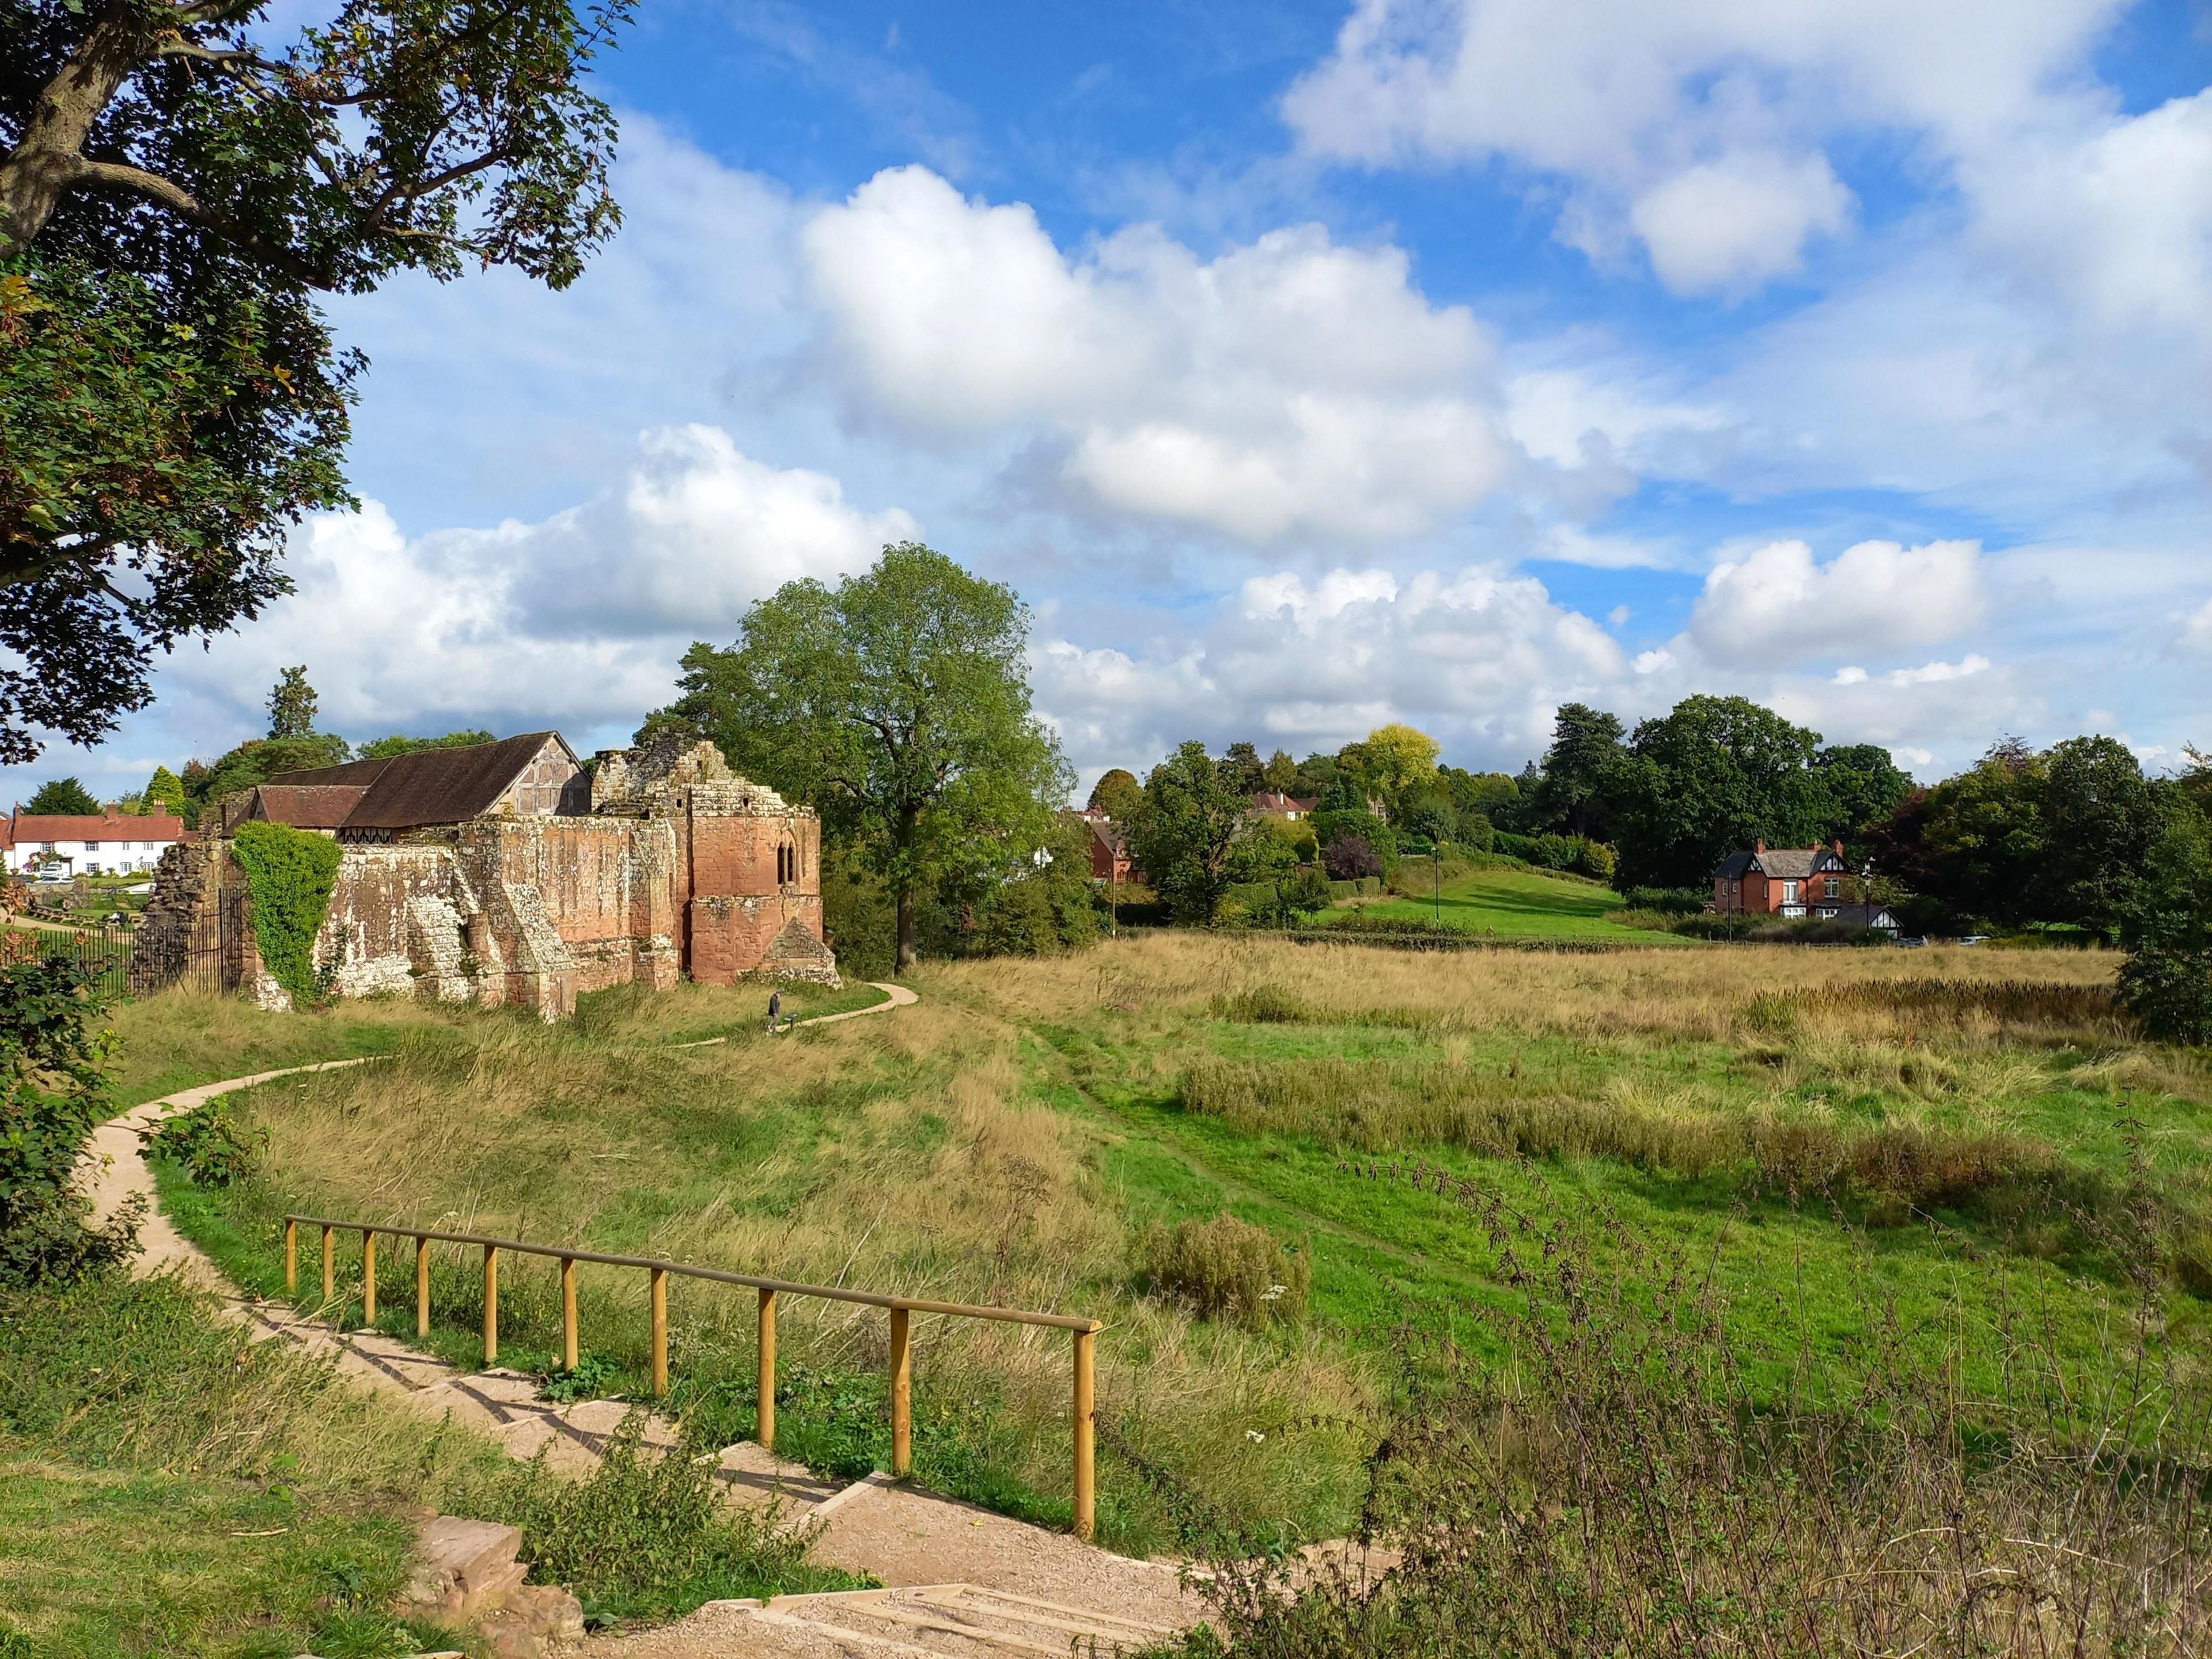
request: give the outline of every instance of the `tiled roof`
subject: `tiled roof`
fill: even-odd
[[[1295,798],[1280,792],[1259,792],[1251,797],[1253,809],[1263,811],[1291,811],[1310,812],[1317,806],[1318,798],[1308,799]]]
[[[303,829],[334,830],[341,826],[369,792],[368,786],[362,784],[308,785],[263,784],[256,790],[252,814],[270,821]]]
[[[319,792],[345,786],[360,790],[358,800],[337,828],[399,830],[465,822],[488,812],[549,741],[560,741],[557,732],[538,732],[468,747],[419,750],[403,755],[278,775],[262,787],[305,787]]]
[[[1847,867],[1829,846],[1802,848],[1771,848],[1738,851],[1727,856],[1714,872],[1718,879],[1738,879],[1755,872],[1777,879],[1804,879],[1822,870],[1844,871]]]
[[[143,842],[175,841],[185,828],[180,819],[166,814],[139,816],[118,814],[84,815],[33,815],[18,811],[14,815],[8,834],[12,843],[56,842],[117,841]]]

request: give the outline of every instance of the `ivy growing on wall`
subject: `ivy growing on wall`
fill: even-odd
[[[325,918],[341,860],[341,849],[334,839],[280,824],[254,821],[239,826],[232,842],[234,853],[247,878],[257,945],[264,967],[290,995],[296,1007],[311,1006],[317,994],[312,953],[313,942]]]

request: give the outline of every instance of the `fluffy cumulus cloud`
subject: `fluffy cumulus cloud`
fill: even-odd
[[[383,505],[369,501],[358,514],[318,515],[295,537],[288,565],[297,590],[241,634],[220,637],[208,652],[180,654],[167,672],[165,695],[239,712],[289,663],[307,663],[328,724],[353,735],[428,724],[629,726],[669,696],[675,659],[691,638],[731,636],[746,606],[789,579],[834,577],[867,566],[884,542],[915,534],[915,522],[901,510],[869,514],[848,503],[836,480],[803,469],[777,470],[742,454],[720,429],[694,425],[645,433],[624,484],[602,498],[537,522],[407,535]]]
[[[1761,151],[1745,151],[1691,167],[1661,182],[1635,200],[1629,220],[1647,247],[1656,273],[1671,289],[1681,293],[1747,289],[1800,267],[1805,244],[1814,234],[1834,234],[1844,229],[1851,216],[1852,198],[1819,154],[1793,158]]]
[[[1852,546],[1826,565],[1818,564],[1808,544],[1795,540],[1773,543],[1712,567],[1693,611],[1689,632],[1701,656],[1711,664],[1774,666],[1855,653],[1882,654],[1948,638],[1979,620],[1987,603],[1978,543],[1941,540],[1911,549],[1890,541],[1865,541]]]
[[[1105,507],[1261,542],[1287,537],[1408,536],[1473,507],[1503,482],[1519,452],[1501,433],[1492,344],[1465,307],[1433,307],[1414,286],[1402,251],[1339,246],[1317,225],[1279,229],[1206,260],[1152,227],[1128,228],[1071,254],[1057,247],[1027,206],[971,201],[925,167],[888,169],[809,222],[801,241],[830,354],[857,400],[913,432],[942,436],[1030,433],[1056,447],[1060,480]]]
[[[2087,55],[2123,0],[1970,0],[1934,7],[1915,0],[1808,0],[1785,7],[1704,0],[1658,7],[1613,0],[1566,8],[1529,0],[1358,0],[1330,56],[1291,89],[1285,111],[1309,150],[1373,164],[1420,160],[1502,160],[1567,186],[1559,234],[1602,257],[1630,237],[1642,243],[1661,279],[1679,291],[1740,289],[1796,268],[1809,240],[1849,230],[1852,198],[1831,165],[1830,149],[1869,133],[1902,134],[1919,161],[1949,167],[1984,212],[2021,212],[2044,224],[2063,215],[2085,235],[2099,219],[2125,219],[2116,238],[2075,242],[2070,252],[2112,274],[2128,269],[2124,244],[2186,242],[2203,224],[2195,123],[2167,111],[2127,121],[2094,79]],[[2078,204],[2065,201],[2069,175],[2082,183]],[[2139,218],[2126,205],[2141,194],[2149,212]],[[2024,172],[2039,182],[2023,196]]]
[[[1038,701],[1058,724],[1073,759],[1085,769],[1123,764],[1140,769],[1182,738],[1198,735],[1218,744],[1243,738],[1299,752],[1338,746],[1389,720],[1408,720],[1440,737],[1455,757],[1502,762],[1541,743],[1555,705],[1571,697],[1607,696],[1627,679],[1627,665],[1618,644],[1589,617],[1557,604],[1539,580],[1485,564],[1401,578],[1384,570],[1339,568],[1313,578],[1291,572],[1252,578],[1224,601],[1199,636],[1135,654],[1052,641],[1033,654]]]

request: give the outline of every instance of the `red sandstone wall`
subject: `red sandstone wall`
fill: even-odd
[[[575,958],[579,994],[627,982],[633,977],[637,949],[655,934],[674,939],[680,927],[675,836],[665,823],[617,817],[546,817],[499,823],[495,843],[480,866],[486,878],[535,884],[549,918]]]
[[[820,939],[823,927],[820,897],[820,825],[816,817],[794,816],[788,817],[755,816],[693,818],[688,823],[691,899],[688,908],[688,971],[696,982],[728,984],[759,967],[773,941],[795,917]],[[795,878],[778,885],[779,848],[791,850]]]

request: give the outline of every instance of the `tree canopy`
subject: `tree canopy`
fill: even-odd
[[[412,738],[396,734],[360,744],[354,750],[356,759],[380,759],[428,750],[475,746],[495,741],[492,733],[485,730],[474,728],[455,731],[435,738]]]
[[[228,629],[288,589],[279,561],[286,532],[308,512],[349,505],[341,465],[361,357],[336,349],[315,295],[366,292],[404,269],[449,280],[470,264],[512,266],[560,289],[619,222],[606,183],[616,133],[611,112],[583,88],[590,62],[631,14],[625,0],[343,0],[329,20],[272,41],[263,0],[20,0],[0,27],[0,645],[21,660],[0,669],[0,762],[34,757],[50,731],[89,744],[149,700],[151,655],[184,638]]]
[[[874,567],[830,588],[813,580],[789,583],[749,611],[737,641],[726,650],[696,643],[684,658],[680,698],[664,713],[710,735],[740,770],[815,808],[891,886],[897,906],[896,969],[905,971],[915,959],[916,895],[930,882],[1010,867],[1045,843],[1073,781],[1052,734],[1033,712],[1024,658],[1030,614],[1010,587],[976,577],[933,549],[910,542],[887,546]]]
[[[1605,798],[1605,779],[1619,756],[1625,727],[1616,716],[1575,702],[1561,705],[1555,717],[1553,739],[1541,762],[1540,780],[1528,808],[1529,827],[1601,839],[1611,837]]]
[[[45,781],[33,794],[26,810],[33,815],[92,815],[100,812],[100,803],[83,786],[79,779],[72,775]]]
[[[1750,847],[1760,837],[1778,847],[1810,845],[1826,827],[1826,798],[1811,765],[1820,744],[1820,736],[1743,697],[1694,696],[1680,702],[1666,715],[1642,721],[1608,772],[1604,792],[1611,804],[1623,884],[1662,887],[1700,886],[1728,852]]]
[[[306,679],[306,668],[303,665],[283,669],[279,681],[272,689],[266,703],[270,716],[269,738],[279,739],[305,737],[313,733],[319,706],[319,696]]]
[[[1202,925],[1213,921],[1230,886],[1238,878],[1237,854],[1247,833],[1248,796],[1236,787],[1224,769],[1210,757],[1203,742],[1187,741],[1151,770],[1145,780],[1143,802],[1129,826],[1130,856],[1164,898],[1178,921]]]
[[[1090,807],[1103,813],[1112,821],[1125,823],[1135,814],[1143,799],[1142,788],[1133,774],[1125,769],[1114,768],[1103,774],[1094,786],[1088,800]]]

